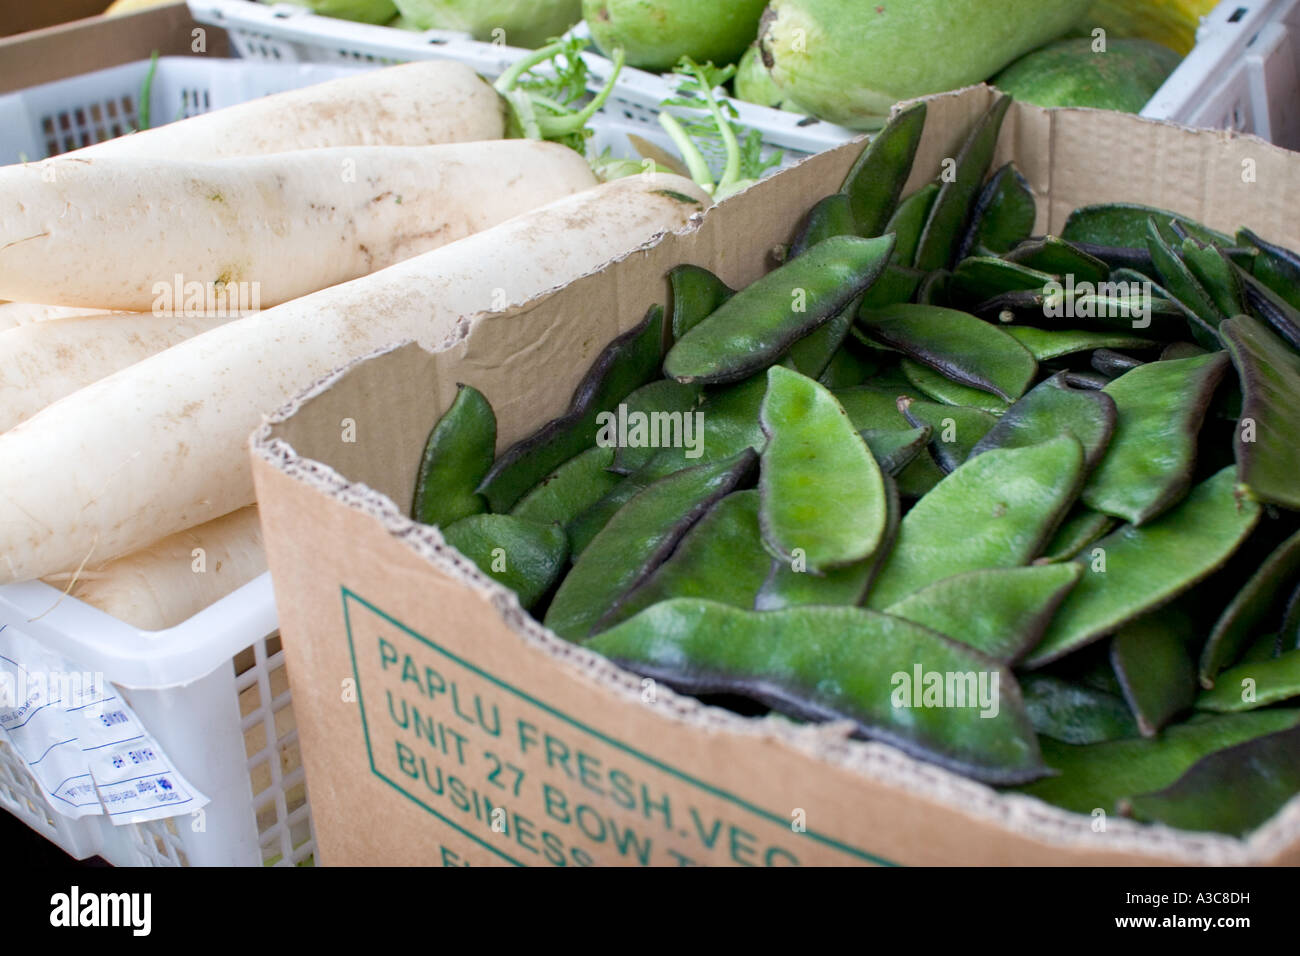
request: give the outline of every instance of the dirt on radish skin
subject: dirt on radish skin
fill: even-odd
[[[181,309],[172,285],[203,287],[210,311],[222,292],[237,295],[238,308],[269,307],[378,270],[597,184],[584,157],[558,144],[523,139],[423,147],[363,147],[311,150],[209,162],[142,159],[55,159],[29,165],[0,167],[0,295],[14,300],[143,312]]]
[[[35,321],[0,332],[0,433],[13,427],[60,398],[176,344],[241,316],[175,316],[128,313],[100,313]]]

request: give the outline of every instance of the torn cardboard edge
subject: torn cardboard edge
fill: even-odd
[[[1300,164],[1294,155],[1260,140],[1089,110],[1048,111],[1016,103],[999,144],[995,167],[1014,158],[1039,200],[1037,231],[1057,230],[1076,205],[1120,200],[1174,208],[1218,228],[1237,228],[1240,202],[1235,185],[1212,197],[1206,191],[1214,183],[1256,184],[1239,175],[1246,159],[1273,193],[1300,189]],[[1020,794],[1006,794],[878,742],[848,739],[844,725],[795,726],[780,718],[746,718],[665,689],[654,709],[665,719],[711,734],[767,740],[884,788],[921,797],[933,806],[1055,849],[1130,855],[1156,863],[1238,865],[1274,862],[1300,846],[1300,796],[1243,841],[1220,834],[1191,833],[1108,815],[1104,833],[1094,832],[1092,819]],[[252,455],[278,472],[371,519],[439,573],[482,597],[516,638],[571,674],[641,707],[640,676],[553,634],[521,608],[514,596],[448,547],[437,530],[412,522],[390,496],[301,453],[278,430],[311,403],[385,355],[411,367],[421,361],[430,381],[452,368],[453,357],[407,344],[384,348],[326,376],[266,420],[252,439]],[[694,217],[689,228],[666,234],[572,283],[502,312],[465,317],[445,347],[463,352],[488,320],[554,313],[580,303],[591,314],[614,295],[619,332],[651,302],[661,300],[661,276],[645,276],[663,263],[699,262],[729,278],[754,277],[767,250],[760,245],[774,229],[745,229],[769,214],[762,199],[779,182],[809,200],[816,177],[845,172],[861,142],[806,159],[775,177]],[[971,122],[992,102],[993,91],[978,87],[926,98],[930,114],[908,190],[928,179],[943,157],[953,156]],[[528,395],[527,421],[512,421],[499,438],[503,446],[557,414],[586,365],[574,358],[577,368],[557,368],[544,396]],[[1249,196],[1249,224],[1288,243],[1300,244],[1280,205]],[[1136,157],[1133,175],[1121,180],[1113,174],[1118,136]],[[504,363],[518,355],[483,344],[474,360]],[[639,273],[610,268],[639,255],[646,259]],[[1185,175],[1164,172],[1157,154],[1174,166],[1191,163]],[[740,251],[726,236],[759,236]],[[1199,184],[1201,196],[1183,192]],[[787,178],[804,167],[804,178]],[[725,229],[716,221],[730,214]]]

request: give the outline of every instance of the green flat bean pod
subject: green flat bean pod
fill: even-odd
[[[808,251],[813,246],[828,238],[857,234],[853,211],[849,197],[843,194],[836,193],[825,197],[817,202],[802,220],[790,245],[787,260],[793,259]]]
[[[969,646],[1004,664],[1012,664],[1040,640],[1055,610],[1081,577],[1083,569],[1076,565],[1059,564],[1026,567],[978,570],[955,575],[923,588],[884,609],[886,613],[913,621]]]
[[[1290,304],[1294,309],[1300,310],[1300,255],[1284,247],[1266,241],[1250,230],[1242,227],[1237,234],[1238,246],[1253,247],[1257,250],[1251,270],[1253,276]]]
[[[563,530],[555,525],[545,525],[502,514],[479,514],[466,517],[442,529],[445,540],[477,565],[482,572],[516,593],[521,606],[529,608],[551,589],[566,567],[568,554],[567,541]]]
[[[1084,243],[1114,247],[1143,248],[1146,236],[1148,220],[1154,219],[1161,223],[1178,222],[1187,233],[1207,243],[1228,246],[1233,246],[1233,238],[1170,211],[1138,204],[1118,203],[1107,203],[1080,207],[1069,216],[1061,233],[1061,238],[1072,243]]]
[[[911,425],[929,427],[932,431],[931,451],[935,461],[945,473],[949,473],[961,465],[969,456],[972,450],[997,423],[998,419],[989,413],[978,409],[917,400],[903,395],[897,401],[897,407]]]
[[[896,243],[893,260],[896,265],[909,268],[913,267],[921,235],[939,189],[938,183],[928,183],[902,200],[880,234],[896,234]]]
[[[1071,246],[1107,265],[1112,271],[1112,279],[1118,279],[1119,270],[1137,272],[1146,277],[1155,278],[1155,269],[1150,255],[1145,246],[1131,247],[1117,247],[1070,238],[1069,242]]]
[[[1280,544],[1261,564],[1225,607],[1215,623],[1202,651],[1199,667],[1199,677],[1202,686],[1208,689],[1215,686],[1217,673],[1235,662],[1249,643],[1260,633],[1270,629],[1282,612],[1282,605],[1300,577],[1300,531]]]
[[[731,493],[753,468],[758,457],[748,449],[731,458],[690,468],[665,477],[636,494],[586,546],[556,592],[543,623],[564,638],[580,641],[588,637],[620,598],[647,578],[672,552],[680,540],[717,500]]]
[[[898,409],[897,400],[902,391],[865,385],[832,392],[844,408],[858,432],[893,430],[906,427],[909,423]],[[899,491],[906,498],[919,498],[933,488],[945,475],[928,452],[918,455],[896,475]]]
[[[614,608],[601,622],[601,628],[613,627],[655,603],[676,598],[704,598],[744,609],[752,608],[756,597],[769,571],[770,558],[762,546],[758,515],[759,494],[755,489],[731,493],[717,502],[681,540],[676,549],[646,580],[619,599]]]
[[[1015,291],[1041,290],[1049,284],[1056,281],[1056,277],[1004,259],[986,256],[972,256],[962,260],[953,271],[948,288],[949,296],[954,302],[974,307],[994,297]]]
[[[1281,628],[1277,636],[1277,647],[1280,652],[1291,650],[1300,649],[1300,584],[1292,593],[1287,603]]]
[[[1040,363],[1083,352],[1088,352],[1098,349],[1123,349],[1136,350],[1153,348],[1157,346],[1153,340],[1123,333],[1065,329],[1041,329],[1030,326],[1010,325],[1002,329],[1023,345]]]
[[[655,479],[693,465],[728,458],[749,447],[760,452],[766,442],[758,416],[767,386],[767,374],[759,374],[741,382],[705,389],[702,400],[696,409],[703,424],[703,437],[698,446],[699,458],[687,457],[695,450],[676,446],[659,449],[646,465],[650,475]]]
[[[1036,217],[1036,203],[1028,183],[1012,163],[1008,163],[995,172],[981,191],[976,201],[970,225],[958,250],[957,258],[962,259],[981,250],[1002,255],[1031,235]]]
[[[1266,323],[1294,349],[1300,350],[1300,310],[1270,288],[1238,267],[1234,267],[1241,282],[1246,306],[1231,315],[1248,312]]]
[[[1037,733],[1066,744],[1085,745],[1136,737],[1140,733],[1128,706],[1122,698],[1110,693],[1041,673],[1031,673],[1018,676],[1028,714]]]
[[[900,366],[909,384],[932,400],[946,405],[973,408],[997,416],[1004,414],[1009,407],[1009,403],[988,392],[955,382],[931,368],[909,359],[902,359]]]
[[[925,122],[926,103],[918,103],[895,115],[871,141],[858,157],[840,189],[847,199],[859,236],[875,236],[888,232],[886,224],[895,212],[903,188],[910,174]]]
[[[1194,704],[1199,710],[1225,713],[1253,710],[1300,697],[1300,650],[1291,649],[1274,658],[1241,663],[1219,674],[1213,689],[1201,691]]]
[[[813,605],[832,606],[857,606],[861,603],[894,543],[901,518],[901,511],[898,488],[893,480],[884,478],[887,511],[886,525],[880,546],[872,557],[847,566],[831,569],[819,575],[810,573],[801,561],[798,571],[792,561],[773,557],[768,573],[756,594],[753,606],[755,610],[768,611]]]
[[[698,266],[688,264],[678,266],[669,271],[668,277],[672,294],[670,327],[675,341],[709,315],[733,295],[734,291],[710,271]]]
[[[549,422],[536,433],[510,447],[497,459],[477,490],[486,497],[494,512],[507,512],[520,498],[559,466],[595,443],[600,428],[598,421],[599,413],[613,410],[628,394],[656,377],[662,355],[664,313],[661,307],[655,305],[641,323],[613,340],[602,351],[575,390],[566,414]]]
[[[1226,316],[1219,310],[1210,296],[1177,253],[1156,222],[1152,220],[1149,224],[1147,246],[1164,288],[1194,316],[1215,329]]]
[[[512,516],[537,523],[566,525],[618,486],[622,478],[609,470],[614,460],[614,448],[593,446],[562,465],[525,495],[509,512]]]
[[[683,382],[721,383],[741,380],[772,365],[792,344],[838,314],[871,285],[887,265],[895,242],[892,235],[869,239],[841,236],[827,239],[738,292],[674,343],[663,362],[665,375]]]
[[[779,364],[814,379],[820,376],[846,340],[855,320],[857,305],[857,299],[837,315],[794,343]]]
[[[1094,351],[1090,358],[1090,364],[1096,372],[1112,380],[1146,363],[1145,361],[1110,349],[1102,348]]]
[[[872,309],[886,307],[897,303],[910,302],[926,277],[924,272],[891,264],[864,295],[861,303],[863,307]]]
[[[880,370],[880,362],[870,353],[863,350],[855,349],[847,340],[832,355],[826,367],[817,378],[819,382],[832,390],[860,385],[877,375]]]
[[[1011,103],[1010,97],[999,98],[975,126],[956,157],[954,176],[942,183],[921,237],[915,260],[916,267],[926,271],[950,267],[955,262],[972,217],[995,151],[1002,124]]]
[[[918,287],[915,296],[916,303],[924,305],[947,306],[948,302],[947,287],[952,273],[942,269],[929,272]]]
[[[828,389],[809,378],[776,365],[768,370],[768,389],[762,405],[761,424],[768,441],[762,453],[759,486],[762,498],[760,514],[763,537],[776,556],[788,558],[801,553],[813,573],[862,561],[874,553],[881,541],[887,520],[883,480],[877,463],[846,413]]]
[[[694,411],[702,399],[703,387],[662,379],[648,383],[629,394],[615,411],[629,423],[627,444],[617,443],[611,471],[628,476],[644,465],[663,447],[684,446],[687,420],[683,417]],[[614,436],[597,436],[598,443],[605,437],[619,437],[616,431]],[[674,421],[682,423],[679,428]]]
[[[1243,742],[1208,755],[1189,768],[1184,775],[1163,790],[1130,796],[1120,801],[1121,812],[1138,820],[1161,823],[1184,830],[1221,832],[1242,838],[1270,819],[1300,791],[1300,728],[1291,728]]]
[[[658,455],[635,473],[625,477],[615,486],[572,518],[565,527],[569,540],[571,557],[575,560],[616,514],[637,494],[658,480],[681,469],[679,460]]]
[[[1005,254],[1005,260],[1054,276],[1073,275],[1076,283],[1086,282],[1096,284],[1106,281],[1110,275],[1110,268],[1107,263],[1080,248],[1057,237],[1047,236],[1024,241]]]
[[[1229,365],[1226,354],[1219,352],[1191,358],[1142,364],[1106,385],[1103,392],[1113,400],[1118,415],[1110,445],[1080,496],[1088,507],[1140,525],[1158,516],[1184,497],[1192,482],[1196,460],[1198,435],[1214,394]]]
[[[1207,354],[1207,350],[1194,343],[1193,342],[1173,342],[1164,347],[1159,357],[1160,362],[1195,357]]]
[[[1039,384],[1008,409],[971,449],[969,455],[973,457],[997,448],[1016,448],[1034,445],[1061,434],[1069,434],[1079,441],[1084,451],[1084,468],[1090,471],[1105,453],[1116,424],[1115,402],[1103,392],[1073,388],[1067,383],[1065,373],[1058,373]]]
[[[432,429],[426,443],[418,472],[412,507],[412,519],[425,524],[446,526],[464,517],[487,511],[487,501],[475,491],[493,462],[496,438],[496,419],[490,404],[477,389],[461,384],[452,404]]]
[[[1055,563],[1071,560],[1089,546],[1113,530],[1118,521],[1111,516],[1077,505],[1062,523],[1054,536],[1037,560],[1044,563]]]
[[[928,425],[910,429],[869,429],[859,432],[878,464],[883,475],[895,476],[913,462],[923,452],[930,441],[933,431]]]
[[[1062,436],[1030,448],[998,449],[972,459],[947,476],[904,517],[896,543],[867,599],[870,607],[882,609],[936,581],[967,571],[1025,565],[1038,554],[1076,497],[1083,475],[1083,453],[1078,441],[1070,436]]]
[[[989,392],[1009,402],[1023,394],[1035,376],[1037,364],[1032,355],[1013,338],[1000,329],[965,312],[932,306],[899,304],[887,308],[860,312],[858,318],[859,327],[874,340],[899,351],[958,383]]]
[[[1063,381],[1067,386],[1077,389],[1101,391],[1113,380],[1108,377],[1092,371],[1067,371],[1061,374]]]
[[[1187,646],[1187,638],[1194,628],[1190,617],[1175,607],[1163,609],[1127,624],[1115,634],[1110,646],[1112,664],[1126,700],[1144,736],[1153,736],[1178,716],[1192,707],[1196,696],[1196,679],[1195,668]]]
[[[1086,746],[1074,746],[1047,739],[1042,741],[1043,758],[1047,765],[1061,772],[1057,776],[1043,779],[1021,788],[1023,792],[1071,811],[1089,814],[1095,809],[1114,812],[1120,799],[1168,787],[1201,758],[1249,740],[1294,727],[1300,720],[1300,710],[1275,710],[1223,716],[1171,726],[1157,737],[1117,740]]]
[[[1251,277],[1270,290],[1274,295],[1290,305],[1293,310],[1300,310],[1300,256],[1293,251],[1264,240],[1250,230],[1243,228],[1237,234],[1238,245],[1254,247],[1257,251],[1251,269]]]
[[[1219,314],[1226,317],[1246,312],[1244,290],[1239,276],[1243,272],[1215,246],[1206,245],[1189,236],[1181,245],[1181,257],[1191,274],[1209,297]]]
[[[1254,528],[1261,514],[1258,502],[1239,496],[1235,468],[1228,467],[1193,488],[1182,503],[1142,528],[1128,524],[1094,544],[1104,563],[1095,558],[1088,564],[1089,572],[1061,606],[1041,643],[1024,662],[1029,668],[1040,667],[1117,630],[1126,623],[1161,606],[1191,588],[1222,565],[1233,554]],[[981,456],[970,463],[976,464],[987,456]]]
[[[1220,332],[1241,380],[1243,395],[1242,415],[1234,440],[1234,449],[1242,480],[1259,499],[1293,510],[1300,510],[1300,443],[1295,440],[1294,424],[1296,411],[1300,406],[1300,357],[1257,320],[1247,316],[1238,316],[1223,322]]]
[[[1280,656],[1284,652],[1281,645],[1280,634],[1273,633],[1262,635],[1256,638],[1249,644],[1239,660],[1238,665],[1272,660]]]
[[[1070,299],[1064,292],[1047,295],[1041,291],[1023,290],[999,295],[975,306],[972,312],[1006,323],[1015,322],[1052,329],[1075,327],[1104,332],[1136,332],[1156,338],[1171,339],[1186,336],[1191,314],[1182,305],[1158,296],[1148,297],[1142,293],[1077,293]]]
[[[810,607],[782,611],[750,612],[703,600],[680,599],[660,603],[588,642],[588,646],[636,672],[692,692],[720,691],[742,694],[800,719],[850,719],[863,735],[890,743],[913,755],[988,782],[1010,784],[1036,779],[1043,774],[1037,742],[1011,672],[983,655],[912,622],[858,608]],[[939,679],[938,707],[932,689],[929,707],[925,705],[924,686],[930,673]],[[962,687],[961,706],[956,693],[943,695],[944,675]],[[988,707],[975,706],[982,680]]]

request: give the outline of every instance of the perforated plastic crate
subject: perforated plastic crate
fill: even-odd
[[[98,855],[116,865],[288,865],[310,861],[314,850],[310,814],[269,575],[263,575],[176,627],[160,632],[139,631],[38,581],[0,587],[0,626],[26,635],[75,664],[80,671],[101,674],[125,700],[189,782],[212,801],[199,812],[151,822],[114,825],[105,815],[71,819],[52,810],[22,761],[6,743],[0,742],[0,805],[78,859]]]
[[[1300,115],[1293,106],[1300,97],[1297,64],[1300,53],[1300,0],[1225,0],[1205,18],[1199,30],[1197,45],[1142,112],[1144,116],[1188,125],[1250,132],[1290,148],[1300,148]],[[470,42],[456,34],[434,31],[422,34],[385,27],[357,24],[312,14],[308,9],[285,4],[270,6],[245,0],[189,0],[192,13],[197,21],[223,26],[242,57],[297,62],[394,62],[440,56],[460,59],[489,75],[495,75],[503,58],[510,59],[509,48]],[[766,143],[785,150],[792,159],[842,144],[855,134],[844,128],[787,112],[736,102],[741,122],[761,132]],[[659,75],[625,68],[608,110],[633,125],[656,129],[659,104],[670,94],[670,84]],[[587,58],[595,81],[609,76],[610,61],[592,54]]]
[[[1300,0],[1224,0],[1204,19],[1198,31],[1196,47],[1150,101],[1141,115],[1199,127],[1217,128],[1252,133],[1285,148],[1300,149],[1300,10]]]
[[[28,635],[88,673],[100,673],[122,695],[187,780],[212,801],[198,814],[116,826],[104,815],[71,819],[53,811],[18,755],[0,736],[0,805],[78,859],[98,855],[116,865],[289,865],[311,863],[314,849],[310,814],[269,575],[264,575],[178,626],[162,632],[142,632],[37,581],[0,587],[0,627]],[[141,61],[0,96],[0,163],[35,160],[125,133],[134,127],[149,63]],[[367,65],[278,64],[177,57],[160,59],[151,87],[153,116],[156,124],[358,72]]]
[[[461,34],[438,31],[417,32],[350,22],[312,14],[309,9],[288,4],[268,5],[240,0],[190,0],[191,15],[199,22],[223,27],[241,56],[261,60],[322,63],[363,62],[386,64],[420,59],[455,58],[490,78],[498,75],[524,51],[496,44],[475,42]],[[760,131],[766,144],[784,151],[787,163],[841,144],[858,135],[850,130],[792,113],[736,102],[740,123]],[[660,103],[672,93],[671,83],[658,75],[625,67],[604,112],[651,141],[666,143],[657,120]],[[596,53],[585,54],[594,90],[604,84],[612,71],[612,62]]]

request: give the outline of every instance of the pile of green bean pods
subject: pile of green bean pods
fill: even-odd
[[[1008,101],[1002,98],[974,128],[949,173],[904,197],[925,120],[924,104],[904,111],[867,146],[840,189],[817,204],[793,230],[783,261],[751,286],[735,291],[702,267],[680,266],[668,275],[672,302],[608,345],[578,387],[567,413],[495,457],[496,419],[482,394],[465,385],[429,437],[414,493],[413,517],[431,525],[557,634],[684,692],[742,698],[796,721],[849,720],[859,734],[995,786],[1017,789],[1073,811],[1117,813],[1187,829],[1246,835],[1300,790],[1300,278],[1300,257],[1244,229],[1230,237],[1173,212],[1117,203],[1076,209],[1058,236],[1035,237],[1036,199],[1014,165],[989,170]]]

